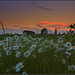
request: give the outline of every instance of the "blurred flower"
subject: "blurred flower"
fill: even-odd
[[[69,55],[70,57],[71,55],[71,53],[65,52],[65,54]]]
[[[9,47],[4,48],[5,51],[9,51],[10,50]]]
[[[18,39],[20,38],[16,35],[15,34],[14,39]]]
[[[8,72],[9,72],[9,69],[5,70]]]
[[[11,55],[11,51],[6,51],[6,55]]]
[[[0,46],[4,45],[4,42],[2,41],[0,41]]]
[[[58,43],[62,43],[63,42],[63,38],[59,38],[58,41]]]
[[[12,70],[16,69],[15,68],[15,66],[12,66]]]
[[[15,50],[18,50],[19,48],[19,46],[13,46],[14,51]]]
[[[27,74],[25,70],[23,73],[22,71],[22,75],[28,75],[28,72]]]
[[[19,57],[21,54],[21,52],[17,52],[16,55],[16,57]]]
[[[69,65],[68,68],[70,70],[75,70],[75,65]]]
[[[7,40],[3,40],[4,44],[6,41]]]
[[[36,57],[34,54],[31,56]]]
[[[75,46],[72,46],[66,50],[70,50],[74,49],[75,51]]]
[[[66,63],[65,59],[62,59],[62,63],[65,64]]]
[[[65,47],[71,47],[72,44],[70,42],[66,42]]]
[[[37,46],[33,44],[30,48],[32,50],[34,50],[36,47]]]
[[[7,48],[7,45],[4,45],[4,48]]]
[[[38,51],[39,53],[44,51],[42,49],[41,47],[39,50],[38,48]]]
[[[27,57],[31,56],[30,55],[30,52],[24,52],[24,56]]]
[[[10,39],[11,41],[11,37],[7,37],[6,39],[7,43]]]
[[[19,62],[15,67],[17,73],[18,72],[20,71],[23,66],[24,68],[23,62]]]

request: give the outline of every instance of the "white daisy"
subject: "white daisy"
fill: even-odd
[[[24,56],[27,57],[31,56],[30,55],[30,52],[24,52]]]
[[[62,59],[62,63],[65,64],[66,63],[65,59]]]
[[[22,71],[22,75],[28,75],[28,72],[27,74],[25,70],[23,73]]]
[[[16,55],[16,57],[19,57],[21,54],[21,52],[17,52]]]
[[[63,41],[62,37],[61,39],[60,37],[58,40],[58,43],[62,43]]]
[[[8,47],[3,49],[6,51],[9,51],[11,49]]]
[[[10,39],[11,41],[11,37],[7,37],[6,39],[7,43]]]
[[[39,54],[40,53],[43,52],[42,48],[38,49]]]
[[[71,47],[72,44],[70,42],[66,42],[65,47]]]
[[[70,47],[66,50],[70,50],[74,49],[75,51],[75,46],[72,46]]]
[[[75,65],[69,65],[68,68],[70,70],[75,70]]]
[[[11,55],[11,51],[7,51],[6,54],[7,55]]]
[[[13,46],[14,51],[15,50],[18,50],[19,48],[19,46]]]
[[[34,50],[36,47],[37,46],[33,44],[30,48],[32,50]]]
[[[18,72],[20,71],[23,66],[24,68],[23,62],[19,62],[15,67],[17,73]]]

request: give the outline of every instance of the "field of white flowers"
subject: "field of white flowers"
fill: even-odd
[[[0,36],[1,40],[0,38],[0,74],[21,74],[25,75],[32,74],[75,74],[75,38],[74,34],[70,34],[68,35],[32,35],[28,36],[24,35],[17,36],[19,35],[10,36],[3,38],[5,37]]]

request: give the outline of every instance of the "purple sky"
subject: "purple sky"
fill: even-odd
[[[15,32],[22,33],[23,30],[32,30],[36,32],[37,31],[41,32],[39,31],[43,28],[48,28],[46,29],[54,31],[56,27],[59,30],[57,31],[62,31],[63,29],[63,31],[71,29],[68,27],[70,24],[74,24],[75,22],[75,1],[70,2],[72,1],[2,1],[4,2],[0,1],[0,19],[3,23],[6,30],[6,32],[12,32],[10,31]],[[0,33],[2,32],[2,28],[0,24]]]

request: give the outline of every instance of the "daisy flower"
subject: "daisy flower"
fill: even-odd
[[[16,57],[19,57],[21,54],[21,52],[17,52],[16,55]]]
[[[0,46],[4,45],[4,42],[2,41],[0,41]]]
[[[62,59],[62,63],[65,64],[66,63],[65,59]]]
[[[22,75],[28,75],[28,72],[27,74],[25,70],[23,73],[22,71]]]
[[[18,72],[20,71],[23,66],[24,68],[23,62],[19,62],[15,67],[17,73]]]
[[[4,45],[4,48],[7,48],[7,45]]]
[[[7,40],[3,40],[4,44],[6,41]]]
[[[32,56],[35,58],[36,56],[33,54]]]
[[[11,51],[7,51],[6,54],[7,55],[11,55]]]
[[[62,43],[63,41],[62,37],[61,39],[60,37],[58,40],[58,43]]]
[[[22,36],[26,36],[26,33],[23,33]]]
[[[12,70],[16,69],[15,68],[15,66],[12,66]]]
[[[74,49],[75,51],[75,46],[72,46],[66,50],[70,50]]]
[[[8,47],[3,49],[6,51],[9,51],[11,49]]]
[[[7,37],[6,39],[7,43],[11,38],[12,37]]]
[[[75,65],[69,65],[68,68],[70,70],[75,70]]]
[[[65,52],[65,54],[69,55],[70,57],[71,55],[71,53]]]
[[[19,39],[19,38],[16,34],[14,37],[15,39]]]
[[[71,47],[72,44],[70,42],[66,42],[65,47]]]
[[[19,48],[19,46],[13,46],[14,51],[15,50],[18,50]]]
[[[55,47],[58,49],[59,44],[55,43],[54,46]]]
[[[27,57],[31,56],[30,55],[30,52],[24,52],[24,56]]]
[[[71,46],[73,47],[71,48],[75,50],[75,46]]]
[[[4,46],[4,50],[7,51],[11,50],[13,48],[11,47]]]
[[[6,72],[9,72],[9,69],[6,69]]]
[[[36,47],[36,45],[33,45],[29,48],[32,50],[34,50]]]
[[[40,53],[43,52],[42,48],[38,49],[39,54]]]

